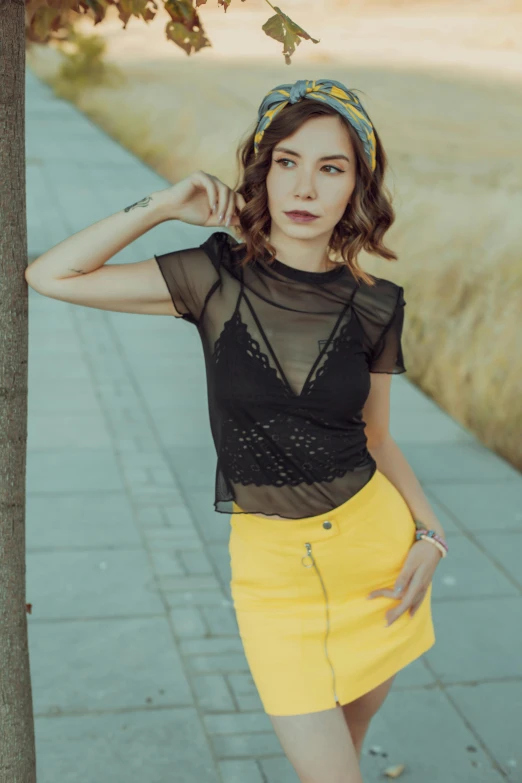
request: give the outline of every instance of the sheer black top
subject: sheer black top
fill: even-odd
[[[370,373],[405,373],[401,344],[405,300],[402,286],[374,276],[375,286],[356,281],[346,264],[323,272],[307,272],[278,261],[257,260],[240,269],[241,252],[230,251],[239,242],[227,232],[217,231],[199,246],[155,256],[178,314],[198,328],[205,356],[210,427],[217,454],[214,510],[229,514],[246,512],[297,518],[323,514],[345,502],[371,480],[377,465],[367,449],[362,410],[370,390]]]

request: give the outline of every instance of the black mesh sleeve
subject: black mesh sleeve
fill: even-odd
[[[220,240],[214,234],[198,247],[194,247],[173,251],[154,256],[168,289],[176,311],[186,320],[198,326],[204,306],[209,295],[218,287],[220,280]]]
[[[404,319],[404,307],[406,303],[404,299],[404,289],[400,287],[396,305],[394,311],[390,320],[382,332],[372,352],[370,364],[370,372],[377,373],[399,374],[406,372],[402,350],[402,345],[401,341]]]

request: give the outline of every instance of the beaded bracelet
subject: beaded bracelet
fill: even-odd
[[[428,530],[424,528],[418,528],[417,533],[430,538],[430,539],[434,539],[440,543],[446,550],[448,550],[448,546],[444,538],[439,535],[436,531],[432,530]]]
[[[436,531],[426,529],[421,521],[414,518],[414,523],[416,527],[416,533],[421,534],[427,536],[431,539],[436,539],[448,552],[448,546],[444,538],[439,535]],[[417,539],[421,537],[418,535]]]
[[[426,540],[435,545],[440,551],[443,558],[447,556],[449,549],[447,544],[444,539],[440,536],[433,530],[417,529],[415,536],[416,540]]]

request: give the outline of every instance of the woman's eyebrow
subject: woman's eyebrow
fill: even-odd
[[[318,159],[319,161],[323,161],[337,159],[343,159],[350,163],[350,159],[346,155],[342,154],[332,154],[334,155],[323,156]],[[300,154],[288,148],[282,147],[276,147],[273,152],[282,152],[293,155],[299,158],[302,156]]]

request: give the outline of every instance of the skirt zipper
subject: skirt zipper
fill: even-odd
[[[303,566],[309,568],[309,565],[305,565],[304,561],[305,557],[310,557],[313,565],[318,575],[325,598],[326,608],[326,631],[324,644],[325,650],[325,655],[332,671],[333,689],[334,697],[336,702],[339,702],[336,691],[336,680],[335,671],[329,656],[327,642],[330,629],[330,618],[328,596],[323,579],[312,554],[312,547],[311,543],[305,543],[307,554],[301,558]]]

